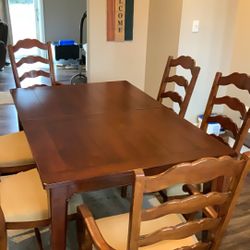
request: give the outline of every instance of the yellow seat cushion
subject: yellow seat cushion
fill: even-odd
[[[33,169],[28,171],[19,173],[8,177],[3,179],[0,183],[0,203],[6,222],[34,221],[39,220],[48,219],[48,207],[47,192],[43,188],[39,175],[36,169]]]
[[[26,137],[24,132],[22,130],[21,132],[13,133],[1,136],[0,137],[0,167],[2,166],[6,167],[17,166],[32,164],[34,163],[34,160]]]
[[[96,220],[99,229],[104,238],[110,246],[117,250],[127,250],[127,239],[129,218],[129,214],[127,213],[125,214],[117,215]],[[171,214],[154,220],[142,222],[141,227],[141,235],[147,234],[157,230],[164,227],[176,225],[181,223],[185,221],[184,217],[179,214]],[[191,236],[185,239],[177,240],[168,240],[162,241],[152,245],[138,248],[141,250],[172,250],[184,246],[189,246],[194,244],[198,242],[196,236]]]
[[[43,187],[37,169],[30,170],[13,175],[10,175],[2,179],[0,183],[0,205],[4,215],[6,223],[7,222],[34,221],[48,219],[49,217],[47,191]],[[74,194],[71,198],[69,202],[68,210],[68,214],[76,213],[76,207],[83,203],[82,195],[78,194]]]

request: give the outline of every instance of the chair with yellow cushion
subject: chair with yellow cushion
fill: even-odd
[[[35,228],[36,237],[37,237],[40,249],[42,249],[42,244],[38,228],[48,226],[50,223],[49,207],[47,193],[45,189],[43,188],[37,169],[33,169],[8,176],[2,179],[0,183],[0,249],[7,249],[7,230],[28,229]],[[75,195],[69,204],[71,204],[69,214],[75,214],[76,210],[76,206],[82,204],[81,196]]]
[[[227,226],[231,216],[242,186],[244,178],[247,173],[248,158],[245,154],[241,160],[236,160],[228,156],[217,158],[206,158],[198,160],[192,163],[187,163],[179,164],[158,175],[145,177],[143,170],[139,169],[134,172],[135,181],[133,187],[133,196],[130,213],[112,216],[95,220],[85,204],[78,208],[80,217],[78,225],[79,231],[79,241],[81,249],[92,249],[93,244],[95,249],[108,250],[135,250],[139,249],[144,250],[165,250],[218,249],[224,232]],[[185,183],[185,188],[190,193],[190,197],[168,201],[155,207],[142,209],[143,195],[146,193],[151,193],[181,183]],[[204,194],[195,189],[195,184],[204,183],[210,181],[213,183],[211,192]],[[227,190],[221,190],[217,183],[217,178],[230,178],[231,182]],[[208,230],[208,237],[199,239],[198,234]],[[202,210],[204,213],[204,218],[199,216]],[[189,219],[185,220],[184,215]]]
[[[174,59],[173,56],[169,56],[165,68],[162,78],[157,98],[157,102],[163,103],[163,100],[168,99],[172,102],[177,104],[176,109],[176,113],[177,111],[179,117],[184,118],[192,95],[195,86],[199,75],[200,69],[196,64],[196,62],[193,58],[189,56],[184,56],[182,55]],[[121,187],[121,196],[126,199],[127,196],[127,186]],[[164,192],[166,191],[161,191],[162,198],[166,200],[168,195]],[[173,111],[175,110],[174,105],[169,103],[168,108]],[[174,83],[174,91],[172,85],[170,85]]]
[[[20,131],[22,132],[18,132],[4,135],[0,136],[0,174],[5,174],[18,173],[16,172],[27,170],[35,167],[35,163],[26,137],[24,131]]]

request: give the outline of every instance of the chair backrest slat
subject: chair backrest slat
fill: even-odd
[[[200,210],[205,207],[219,205],[221,205],[226,202],[229,198],[231,194],[230,192],[226,193],[225,193],[211,192],[213,193],[205,194],[197,194],[187,198],[172,200],[159,206],[160,207],[154,207],[143,211],[142,215],[142,219],[143,221],[156,219],[167,214],[176,213],[180,213],[189,214],[198,210]]]
[[[240,164],[237,160],[236,163],[230,156],[225,156],[218,159],[216,158],[205,158],[195,162],[191,163],[185,163],[177,165],[171,168],[165,172],[154,176],[150,176],[146,178],[145,183],[145,187],[144,192],[147,193],[156,192],[156,191],[165,189],[178,183],[196,184],[208,182],[210,180],[223,176],[230,177],[238,174],[241,168],[237,167],[240,165],[245,165],[243,160]],[[192,175],[190,174],[192,171]]]
[[[19,40],[13,47],[13,51],[16,52],[20,49],[30,49],[34,47],[36,47],[43,50],[48,50],[48,44],[45,44],[36,39],[26,39],[22,40]]]
[[[32,64],[38,62],[44,63],[45,64],[49,64],[49,60],[45,58],[38,56],[26,56],[28,57],[24,57],[17,62],[16,65],[18,67],[22,66],[24,64]]]
[[[174,76],[170,76],[167,80],[169,82],[174,82],[180,86],[184,87],[186,89],[188,86],[188,80],[182,76],[176,75],[172,75]],[[162,98],[164,97],[163,95]]]
[[[231,74],[226,76],[221,76],[218,81],[218,84],[224,86],[232,84],[236,86],[238,88],[242,90],[247,90],[249,93],[250,95],[250,79],[248,74],[235,72]]]
[[[201,231],[214,229],[215,228],[219,226],[220,220],[219,218],[214,219],[210,218],[204,218],[204,219],[178,224],[179,225],[163,228],[155,232],[154,233],[142,236],[140,238],[139,246],[145,246],[153,244],[166,239],[171,240],[176,240],[188,237]]]
[[[245,117],[245,116],[247,112],[245,104],[243,103],[238,99],[233,97],[225,96],[224,97],[216,98],[214,100],[214,104],[216,105],[220,104],[224,104],[228,106],[229,108],[233,110],[241,112],[240,113],[242,118]]]
[[[184,117],[195,85],[200,71],[200,68],[196,66],[195,60],[188,56],[181,56],[175,59],[171,56],[169,56],[164,72],[161,83],[157,99],[160,103],[165,98],[170,98],[173,102],[177,102],[178,103],[180,107],[179,116],[183,118]],[[192,79],[188,80],[183,76],[178,75],[174,75],[170,76],[170,73],[171,69],[176,67],[180,66],[185,69],[190,71],[191,74],[191,78]],[[183,98],[175,91],[176,92],[166,90],[167,84],[173,82],[180,86],[184,88],[185,92]],[[175,93],[177,94],[172,94]]]
[[[180,107],[183,101],[182,97],[176,92],[170,91],[169,91],[164,93],[160,96],[163,98],[167,98],[168,97],[172,99],[172,101],[179,103]]]
[[[50,77],[50,73],[46,72],[42,70],[31,70],[33,71],[25,72],[20,78],[20,82],[27,78],[35,78],[39,76],[48,77]]]

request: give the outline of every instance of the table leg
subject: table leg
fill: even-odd
[[[62,250],[66,249],[66,243],[67,221],[67,200],[68,196],[66,188],[55,188],[50,190],[50,200],[51,222],[51,249],[56,250]]]

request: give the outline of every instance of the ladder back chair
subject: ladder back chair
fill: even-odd
[[[221,86],[227,86],[231,84],[240,90],[246,90],[250,95],[250,76],[246,74],[236,72],[226,76],[222,76],[222,72],[217,72],[215,76],[213,84],[203,118],[201,125],[202,130],[206,131],[209,122],[216,122],[220,124],[225,130],[230,132],[235,141],[233,145],[233,149],[238,153],[240,153],[241,148],[247,135],[248,131],[250,127],[250,109],[242,102],[238,99],[227,95],[221,97],[217,97],[218,92]],[[225,115],[221,115],[211,116],[213,109],[215,105],[226,105],[230,109],[234,111],[238,111],[240,115],[243,123],[239,126],[229,117]],[[220,140],[223,141],[221,137],[213,135]]]
[[[188,105],[196,83],[200,71],[200,67],[196,66],[196,64],[195,60],[188,56],[181,56],[175,59],[171,56],[169,56],[165,69],[162,79],[158,95],[157,100],[162,103],[163,98],[169,98],[174,102],[178,103],[180,108],[179,115],[180,117],[184,118]],[[183,76],[179,75],[174,75],[170,76],[170,70],[180,66],[188,71],[189,69],[191,74],[191,79],[189,80]],[[182,87],[185,89],[185,94],[183,98],[178,92],[172,91],[168,91],[166,90],[167,84],[173,82]]]
[[[164,249],[171,250],[195,250],[218,249],[222,238],[231,216],[247,173],[248,158],[245,154],[240,161],[227,156],[216,158],[204,158],[191,163],[184,163],[176,165],[161,174],[153,176],[145,176],[143,170],[139,169],[134,172],[133,196],[130,213],[103,218],[95,220],[85,204],[78,208],[79,215],[78,226],[82,231],[82,234],[79,229],[79,239],[80,247],[87,249],[92,249],[92,243],[97,249],[108,250],[135,250],[140,249],[151,250],[160,250]],[[144,193],[150,193],[158,191],[180,183],[185,183],[184,189],[190,193],[189,197],[168,201],[162,204],[145,209],[142,209],[143,197]],[[195,185],[212,181],[212,187],[211,191],[205,194],[197,190]],[[217,178],[230,178],[230,184],[227,190],[221,190],[217,185]],[[198,234],[204,231],[208,231],[208,238],[199,239]],[[184,217],[184,215],[191,215],[187,221]],[[204,212],[204,215],[201,219],[200,212]]]
[[[181,56],[175,59],[171,56],[169,56],[162,79],[157,99],[161,104],[164,98],[170,98],[174,102],[179,103],[180,110],[178,115],[182,118],[185,116],[188,106],[190,100],[197,80],[200,71],[200,67],[196,66],[195,60],[188,56]],[[177,69],[178,66],[180,66],[191,73],[191,79],[189,80],[183,76],[179,75],[174,75],[170,76],[171,69]],[[184,99],[178,92],[166,90],[168,84],[174,82],[185,89]],[[125,187],[121,187],[121,195],[123,198],[127,197],[127,186],[123,186]],[[166,191],[161,190],[160,194],[165,201],[167,197]]]
[[[46,43],[43,43],[38,40],[34,39],[23,39],[25,40],[20,40],[14,45],[9,45],[8,48],[9,55],[15,82],[17,88],[23,87],[21,82],[28,78],[44,77],[49,79],[51,85],[57,85],[55,78],[53,60],[52,55],[51,46],[50,42]],[[16,52],[21,49],[31,49],[34,48],[39,49],[47,54],[47,58],[43,57],[39,55],[32,55],[24,56],[19,61],[16,57]],[[33,69],[20,75],[19,72],[22,67],[28,66],[24,64],[34,65],[36,63],[42,63],[45,65],[49,66],[49,70],[47,71],[43,69]]]

